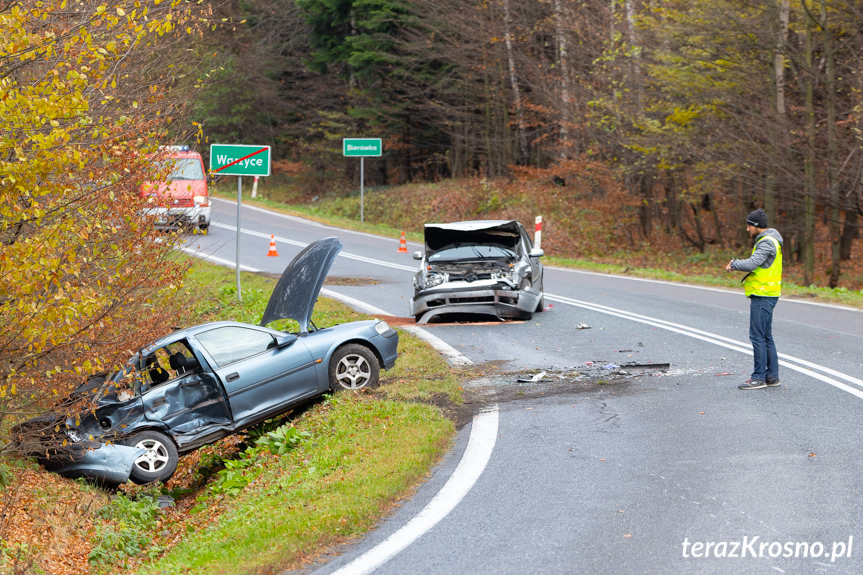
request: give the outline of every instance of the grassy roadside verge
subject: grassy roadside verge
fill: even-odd
[[[304,438],[282,455],[259,453],[245,472],[255,476],[237,495],[224,494],[212,482],[195,496],[199,502],[186,513],[188,519],[176,545],[135,572],[142,574],[226,574],[276,571],[300,566],[324,549],[365,532],[425,477],[432,465],[449,449],[455,426],[445,410],[461,403],[460,383],[445,362],[423,342],[400,331],[400,354],[395,369],[382,373],[380,387],[357,394],[341,393],[314,404],[286,423]],[[243,275],[243,303],[237,303],[232,270],[195,262],[187,288],[192,292],[207,285],[221,285],[217,299],[200,301],[198,312],[203,317],[231,317],[254,322],[260,315],[276,280],[253,274]],[[368,317],[323,297],[315,308],[314,322],[321,327]]]
[[[293,425],[310,436],[284,456],[271,455],[255,464],[265,467],[255,481],[230,501],[218,501],[224,508],[212,522],[191,527],[180,543],[165,555],[140,570],[140,574],[238,574],[275,572],[281,569],[296,568],[314,557],[321,549],[364,533],[403,495],[421,479],[449,445],[453,425],[432,406],[366,397],[354,397],[337,394],[297,420]]]
[[[317,554],[367,531],[425,478],[431,468],[450,447],[455,429],[454,416],[462,401],[459,377],[427,344],[405,332],[400,332],[399,358],[394,369],[381,374],[380,386],[357,393],[342,392],[182,457],[178,471],[164,486],[123,486],[115,493],[50,473],[29,461],[0,458],[0,575],[71,575],[276,573],[312,561]],[[194,303],[188,325],[225,318],[257,323],[276,280],[267,276],[243,273],[243,303],[236,301],[235,271],[197,261],[193,263],[184,286],[186,300]],[[335,301],[320,297],[312,320],[320,327],[367,318]],[[156,498],[173,500],[172,507],[160,509]]]

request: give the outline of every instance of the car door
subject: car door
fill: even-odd
[[[155,350],[144,359],[142,400],[145,416],[150,420],[163,422],[174,433],[179,435],[194,434],[212,425],[230,425],[231,421],[227,403],[220,385],[214,375],[202,369],[200,364],[186,342],[181,340]]]
[[[240,426],[275,415],[292,403],[313,393],[316,388],[315,360],[303,341],[292,335],[286,334],[277,338],[272,332],[253,326],[230,325],[217,327],[197,334],[196,338],[216,367],[215,371],[226,391],[235,426]]]

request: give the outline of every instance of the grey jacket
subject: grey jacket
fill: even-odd
[[[748,259],[738,260],[732,260],[731,264],[731,268],[735,270],[750,272],[760,267],[767,268],[772,265],[776,256],[776,247],[772,241],[767,241],[757,242],[762,238],[769,235],[777,240],[782,247],[783,243],[783,239],[779,232],[773,228],[768,228],[762,232],[755,238],[756,246],[755,250]]]

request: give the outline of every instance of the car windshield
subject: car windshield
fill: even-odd
[[[165,160],[165,165],[173,169],[166,180],[201,180],[205,178],[202,168],[201,162],[194,158],[180,158],[176,159]]]
[[[496,245],[462,245],[449,247],[436,251],[428,257],[428,262],[453,261],[483,259],[515,258],[516,254],[512,250]]]

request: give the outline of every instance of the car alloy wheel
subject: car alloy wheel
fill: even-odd
[[[380,369],[377,358],[367,347],[357,344],[349,344],[338,349],[334,354],[330,363],[330,376],[331,386],[335,389],[359,390],[367,386],[371,386],[377,383]]]
[[[147,451],[135,460],[130,476],[135,483],[142,484],[158,481],[167,481],[173,474],[177,467],[179,457],[176,447],[171,439],[162,433],[155,431],[144,431],[130,437],[125,444],[136,447]]]

